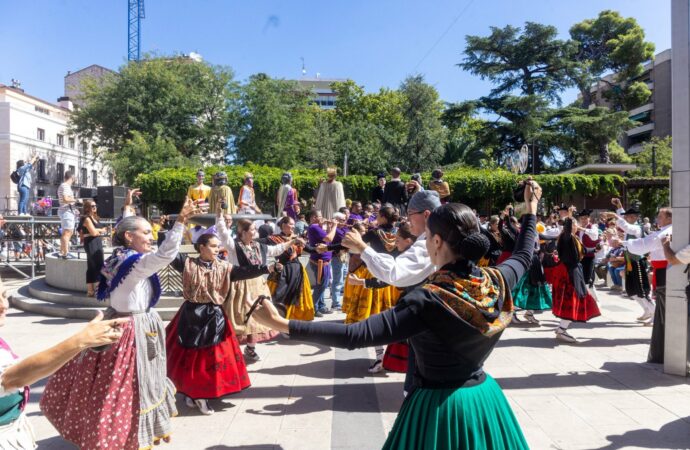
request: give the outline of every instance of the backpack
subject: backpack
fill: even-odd
[[[11,181],[15,184],[18,184],[21,178],[16,170],[12,172],[11,171],[10,177]]]

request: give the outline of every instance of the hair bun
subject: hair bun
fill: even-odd
[[[488,238],[479,232],[474,232],[462,241],[460,245],[460,254],[466,259],[475,263],[478,261],[489,251],[490,245]]]

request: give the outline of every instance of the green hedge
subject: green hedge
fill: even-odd
[[[464,168],[446,172],[444,179],[450,184],[453,200],[465,203],[482,211],[496,210],[511,201],[511,194],[519,179],[525,178],[503,170],[481,170]],[[147,174],[141,174],[137,179],[137,186],[144,191],[144,199],[147,203],[156,204],[165,212],[175,212],[179,207],[188,187],[195,182],[196,168],[176,168],[164,169]],[[535,178],[543,186],[545,198],[553,202],[559,201],[565,195],[576,193],[592,196],[599,194],[619,195],[619,189],[625,182],[623,178],[617,175],[539,175]],[[246,171],[252,172],[255,178],[255,190],[258,202],[264,211],[270,213],[283,171],[277,168],[254,165],[242,166],[206,167],[206,184],[211,184],[212,174],[219,170],[223,170],[227,173],[230,186],[236,197]],[[343,182],[347,199],[368,200],[376,181],[374,176],[355,175],[338,178]],[[301,198],[309,201],[325,172],[309,170],[293,170],[294,184]],[[429,174],[422,174],[426,185],[431,178]]]

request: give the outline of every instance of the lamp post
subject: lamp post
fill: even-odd
[[[652,145],[651,149],[652,151],[652,174],[655,178],[657,174],[656,154],[656,150],[657,146],[656,145]]]

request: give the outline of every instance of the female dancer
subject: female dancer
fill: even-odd
[[[87,282],[87,296],[91,297],[95,296],[96,285],[99,279],[100,271],[104,261],[104,254],[103,250],[102,237],[108,235],[106,227],[100,223],[99,217],[97,213],[97,206],[95,202],[91,200],[84,200],[83,214],[80,220],[77,230],[83,237],[83,244],[87,259],[86,284]]]
[[[416,288],[400,299],[396,307],[358,323],[349,325],[327,322],[306,322],[283,319],[269,301],[263,301],[255,314],[256,319],[265,325],[290,334],[291,338],[351,349],[400,341],[408,338],[416,356],[415,390],[408,394],[383,449],[432,448],[475,449],[527,449],[528,445],[517,421],[498,384],[482,370],[483,363],[490,354],[511,318],[513,307],[509,291],[524,273],[530,262],[535,240],[535,214],[541,190],[535,182],[524,189],[528,212],[523,217],[523,229],[511,258],[496,268],[478,268],[475,264],[488,248],[488,242],[478,231],[477,219],[469,207],[459,204],[449,204],[438,208],[427,218],[426,243],[432,263],[439,269],[429,277],[427,284]]]
[[[244,352],[245,359],[257,362],[260,358],[256,351],[256,343],[271,339],[280,334],[251,321],[245,324],[245,316],[248,311],[246,300],[262,295],[270,295],[270,290],[264,277],[250,279],[233,282],[232,295],[223,305],[227,317],[241,341],[246,341]],[[224,219],[219,212],[216,222],[216,229],[222,245],[228,252],[228,260],[234,266],[266,265],[268,257],[277,257],[285,252],[296,240],[290,241],[277,245],[268,245],[255,240],[257,232],[253,222],[246,219],[239,219],[236,226],[237,234],[236,240],[231,237]]]
[[[400,294],[396,288],[389,286],[378,288],[370,288],[365,285],[351,286],[346,282],[344,294],[348,306],[343,305],[343,309],[347,315],[344,323],[348,324],[362,321],[371,316],[392,308]],[[396,236],[394,232],[394,225],[399,219],[393,207],[387,206],[380,210],[377,220],[377,228],[367,231],[362,238],[376,253],[388,253],[395,257],[399,254],[396,248]],[[349,272],[353,274],[360,279],[366,280],[373,277],[361,259],[356,256],[351,256]],[[377,373],[383,370],[383,358],[384,350],[383,346],[375,346],[376,359],[368,369],[370,373]]]
[[[184,395],[187,406],[191,408],[198,407],[203,414],[209,415],[214,413],[207,400],[225,396],[249,387],[250,383],[237,338],[223,311],[222,306],[229,294],[232,281],[254,278],[270,272],[266,266],[249,266],[237,267],[218,259],[220,240],[214,234],[202,234],[194,246],[200,256],[192,259],[179,254],[173,265],[182,272],[183,296],[185,300],[177,314],[166,328],[167,369],[169,378],[173,381],[178,391]]]
[[[503,250],[503,242],[502,233],[499,227],[499,216],[494,215],[490,217],[488,228],[481,228],[481,232],[486,236],[490,243],[490,248],[486,255],[479,261],[478,265],[481,267],[495,266]]]
[[[123,246],[116,249],[105,263],[98,292],[98,300],[110,299],[110,306],[106,312],[106,318],[127,317],[122,337],[117,343],[98,352],[86,351],[69,362],[49,380],[40,403],[41,410],[61,435],[81,448],[142,449],[170,439],[171,426],[170,419],[176,414],[174,385],[166,376],[165,330],[160,316],[152,308],[158,302],[161,291],[156,272],[167,266],[177,255],[187,219],[199,210],[187,197],[176,223],[156,252],[152,251],[151,224],[141,217],[127,216],[117,225],[115,239]]]
[[[282,175],[281,182],[281,186],[277,193],[276,199],[277,211],[277,215],[282,215],[283,211],[285,213],[294,220],[297,220],[297,216],[298,212],[296,207],[299,203],[298,191],[292,185],[293,180],[292,176],[288,171]]]
[[[558,239],[557,248],[559,263],[552,271],[551,275],[553,280],[553,314],[561,320],[559,326],[555,331],[557,339],[570,344],[578,341],[566,331],[573,321],[585,322],[600,315],[600,311],[596,302],[588,291],[580,262],[584,254],[583,246],[577,237],[578,226],[570,216],[564,219],[563,229]]]
[[[269,278],[267,283],[273,299],[285,317],[289,319],[308,320],[313,320],[315,313],[310,282],[306,270],[299,260],[303,250],[315,251],[311,248],[306,248],[306,244],[294,235],[295,222],[290,216],[284,216],[277,223],[281,233],[267,237],[265,242],[273,245],[290,243],[286,251],[276,258],[283,266],[281,272],[274,272]]]
[[[128,319],[118,319],[103,321],[103,314],[99,312],[96,317],[79,332],[54,346],[30,356],[20,359],[13,353],[9,345],[0,337],[0,449],[33,450],[36,446],[33,431],[24,411],[29,398],[29,385],[49,376],[86,348],[110,344],[117,341],[122,335],[120,328]],[[9,304],[4,286],[0,279],[0,326],[4,325]]]

